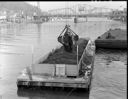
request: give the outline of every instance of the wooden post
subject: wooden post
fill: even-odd
[[[32,80],[32,72],[30,68],[28,66],[27,68],[27,72],[30,80]],[[33,69],[33,64],[34,52],[34,48],[32,44],[31,48],[32,52],[32,61],[31,66]]]
[[[32,44],[31,48],[32,52],[32,64],[30,65],[33,65],[33,62],[34,58],[33,60],[34,56],[34,48]]]
[[[79,76],[79,69],[78,58],[78,50],[79,52],[78,48],[78,44],[77,47],[77,71]]]
[[[29,80],[33,80],[32,77],[32,73],[30,67],[27,67],[27,72],[29,79]]]
[[[77,66],[78,64],[78,44],[77,46]]]

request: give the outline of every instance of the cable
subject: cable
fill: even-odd
[[[69,28],[70,31],[76,35],[77,35],[74,31]]]
[[[65,2],[65,18],[66,16],[66,3],[68,2]],[[66,26],[67,24],[67,17],[66,19]]]
[[[64,99],[65,99],[77,88],[73,88],[65,97]]]
[[[69,14],[69,8],[70,10],[68,1],[66,1],[65,4],[65,13],[66,21],[66,25],[68,24],[68,20],[69,16],[68,18]],[[66,15],[66,11],[67,9],[67,13]]]
[[[59,36],[61,36],[62,32],[63,33],[66,28],[66,26],[62,31]]]

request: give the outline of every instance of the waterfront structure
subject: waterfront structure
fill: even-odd
[[[110,18],[116,20],[124,22],[128,21],[127,20],[127,11],[125,7],[123,10],[118,10],[112,11],[111,16],[110,14]]]
[[[0,11],[0,20],[1,22],[5,22],[7,18],[7,12],[5,10],[1,10],[3,11]]]

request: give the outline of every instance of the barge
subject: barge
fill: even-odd
[[[66,88],[64,87],[73,88],[89,88],[89,87],[91,83],[91,79],[93,68],[94,59],[95,53],[95,45],[94,41],[89,40],[85,39],[80,39],[79,38],[78,45],[72,53],[65,52],[63,46],[60,47],[49,53],[45,56],[30,66],[24,69],[17,79],[17,86],[18,88],[23,87],[61,87]],[[73,60],[71,60],[67,57],[69,57]],[[74,61],[73,59],[74,57]]]
[[[127,31],[122,29],[113,29],[115,30],[110,29],[110,30],[106,32],[102,35],[100,36],[95,40],[96,48],[106,48],[111,49],[109,48],[114,49],[116,49],[114,48],[119,49],[126,49],[127,47]]]

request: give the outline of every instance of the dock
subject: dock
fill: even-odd
[[[99,59],[95,58],[95,59],[94,66],[92,77],[91,87],[90,92],[89,99],[127,99],[126,86],[127,86],[126,83],[126,64],[123,62],[118,61],[114,61],[109,64],[103,65],[106,63],[101,63]],[[97,65],[95,65],[95,64],[99,64]]]

